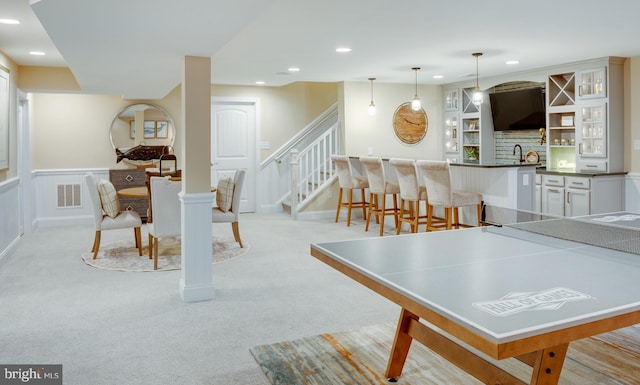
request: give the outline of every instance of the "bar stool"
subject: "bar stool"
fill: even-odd
[[[395,169],[397,173],[400,193],[400,211],[398,216],[399,224],[398,223],[396,234],[400,234],[402,223],[405,222],[410,224],[411,233],[417,233],[419,224],[427,224],[428,214],[420,216],[420,202],[424,200],[427,213],[429,210],[429,203],[427,197],[427,192],[425,186],[420,186],[418,182],[418,177],[415,160],[392,158],[389,161],[390,165]],[[405,201],[408,205],[409,212],[405,212]]]
[[[369,184],[367,179],[363,177],[352,177],[352,171],[351,164],[348,156],[340,155],[332,155],[331,158],[335,163],[339,180],[339,192],[338,203],[335,222],[337,223],[339,218],[341,208],[345,206],[348,210],[347,219],[347,226],[350,226],[352,208],[362,208],[363,215],[363,219],[367,218],[366,208],[368,204],[366,201],[365,189],[369,187]],[[362,201],[353,202],[353,190],[356,189],[361,190]],[[342,202],[343,190],[348,190],[348,202]]]
[[[431,212],[428,216],[427,223],[427,231],[442,229],[444,227],[447,231],[453,227],[457,229],[461,227],[475,227],[470,225],[464,225],[459,223],[459,217],[458,208],[466,206],[476,206],[477,216],[477,226],[481,226],[482,204],[483,198],[482,194],[460,190],[453,190],[451,180],[450,165],[447,161],[418,160],[416,163],[417,168],[422,172],[429,198],[429,204],[433,207],[443,207],[445,214],[445,224],[436,226],[432,222],[432,217]],[[452,210],[454,218],[452,222]]]
[[[374,157],[360,157],[360,163],[366,168],[369,185],[369,205],[365,231],[368,231],[369,226],[372,214],[376,216],[377,221],[380,225],[379,235],[383,237],[384,224],[385,216],[393,215],[396,228],[398,227],[398,217],[399,211],[397,201],[397,194],[401,193],[398,183],[386,181],[382,159]],[[390,193],[393,197],[393,208],[386,208],[386,195]]]

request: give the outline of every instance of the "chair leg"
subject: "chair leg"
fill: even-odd
[[[335,222],[337,223],[339,218],[340,211],[342,203],[343,188],[339,188],[338,205],[337,205]]]
[[[96,259],[99,249],[101,236],[101,231],[99,230],[97,230],[95,234],[94,241],[92,249],[93,253],[93,259]]]
[[[158,238],[156,237],[154,237],[153,243],[154,253],[153,251],[154,263],[154,270],[157,270],[158,264]]]
[[[240,237],[239,228],[239,222],[232,222],[232,228],[235,240],[239,243],[240,248],[243,248],[243,245]]]
[[[393,194],[394,213],[394,220],[396,228],[398,227],[399,223],[399,218],[398,220],[399,215],[399,211],[397,201],[397,194]]]
[[[452,228],[452,209],[451,207],[447,207],[443,210],[445,210],[445,217],[446,225],[446,229],[449,230]]]
[[[142,250],[141,235],[141,231],[140,227],[135,227],[134,230],[134,234],[136,246],[138,250],[139,256],[142,256]]]
[[[420,216],[420,201],[416,201],[415,204],[415,215],[413,219],[414,221],[413,233],[417,233],[418,231]]]
[[[348,200],[348,204],[347,225],[349,228],[350,224],[352,210],[353,194],[353,189],[349,189],[348,195],[349,194]]]
[[[454,216],[453,225],[454,225],[456,229],[458,229],[460,228],[459,215],[459,211],[458,207],[454,207],[453,210]]]
[[[150,261],[153,257],[153,241],[154,237],[150,234],[148,236],[148,254]]]
[[[366,231],[368,231],[371,217],[373,211],[372,208],[373,203],[374,195],[373,193],[370,193],[369,212],[366,218],[365,232]]]
[[[363,218],[367,218],[367,213],[365,189],[361,189],[362,204],[360,205],[362,206]],[[376,206],[377,208],[377,203]]]
[[[410,232],[412,233],[416,233],[417,231],[417,218],[419,210],[419,204],[415,209],[414,206],[414,202],[409,200],[410,225]],[[418,209],[416,212],[416,208]]]
[[[400,207],[398,215],[398,223],[396,227],[396,235],[399,235],[401,231],[403,221],[402,220],[404,217],[404,207],[405,203],[403,199],[401,197],[400,202]]]
[[[386,194],[383,193],[381,199],[381,207],[378,208],[379,212],[381,213],[380,218],[380,225],[379,236],[383,236],[384,224],[385,217],[386,211]]]
[[[479,204],[477,206],[477,226],[479,227],[481,226],[482,214],[482,206],[483,205]]]

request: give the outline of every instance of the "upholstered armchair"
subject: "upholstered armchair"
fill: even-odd
[[[140,230],[142,222],[139,214],[133,210],[123,211],[120,210],[117,193],[112,183],[106,180],[96,181],[92,173],[87,173],[85,177],[87,188],[92,205],[93,217],[95,232],[94,242],[92,247],[93,259],[96,259],[99,250],[101,238],[101,231],[106,230],[129,228],[134,228],[135,245],[138,249],[140,257],[142,253],[141,234]]]
[[[216,192],[216,200],[217,206],[212,208],[212,223],[231,223],[234,237],[236,242],[238,242],[241,248],[243,247],[239,231],[239,214],[242,189],[246,172],[245,170],[237,170],[234,175],[233,179],[226,177],[219,180]]]

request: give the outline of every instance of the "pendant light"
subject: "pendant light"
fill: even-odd
[[[476,59],[476,84],[475,89],[472,95],[472,98],[473,104],[479,107],[483,102],[483,94],[481,90],[480,89],[478,79],[478,58],[484,54],[480,52],[472,53],[472,54]]]
[[[368,78],[368,79],[371,83],[371,100],[368,109],[369,115],[374,115],[376,112],[376,108],[375,104],[373,100],[373,81],[377,79],[375,78]]]
[[[417,71],[421,69],[420,67],[413,67],[412,69],[415,73],[415,95],[411,103],[411,108],[412,110],[417,111],[421,109],[421,101],[418,95],[417,82]]]

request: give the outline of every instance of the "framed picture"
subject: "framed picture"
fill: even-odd
[[[135,120],[131,120],[130,123],[130,137],[131,139],[135,139],[136,135],[135,122]]]
[[[159,138],[168,138],[168,121],[160,120],[156,122],[156,137]]]
[[[570,115],[565,115],[561,116],[561,126],[566,127],[570,127],[574,125],[574,117]]]
[[[152,120],[145,120],[144,123],[144,138],[155,138],[155,130],[156,126],[155,124],[156,122]]]

